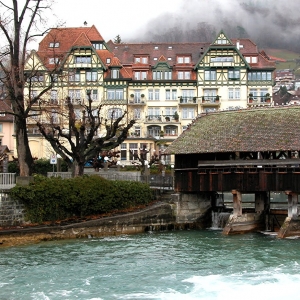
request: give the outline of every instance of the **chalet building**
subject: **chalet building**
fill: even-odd
[[[111,112],[114,111],[114,117],[120,116],[124,110],[128,111],[128,119],[135,119],[136,123],[131,131],[127,140],[120,146],[122,163],[129,164],[133,159],[132,152],[138,152],[145,144],[149,151],[148,155],[157,154],[178,137],[199,114],[257,106],[272,106],[272,89],[275,64],[264,52],[260,52],[255,43],[248,39],[229,39],[222,30],[212,43],[126,43],[116,44],[111,41],[105,42],[95,26],[87,27],[52,29],[40,43],[37,51],[33,51],[28,58],[26,67],[28,71],[35,70],[36,74],[32,87],[27,91],[27,97],[34,97],[42,87],[45,87],[51,78],[55,81],[53,89],[44,95],[40,103],[52,106],[52,120],[63,125],[55,110],[64,106],[65,100],[69,95],[74,105],[86,100],[87,92],[90,92],[95,105],[101,103],[103,118],[111,118]],[[43,117],[33,113],[28,125],[30,136],[30,145],[36,157],[48,157],[50,148],[40,135],[35,124],[37,119]],[[80,120],[81,114],[79,105],[76,113]],[[169,163],[171,158],[168,156],[164,159]]]

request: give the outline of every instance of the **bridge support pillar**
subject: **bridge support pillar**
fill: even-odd
[[[298,215],[298,193],[297,193],[290,191],[285,191],[285,192],[288,197],[288,216],[285,220],[280,229],[277,236],[279,238],[284,238],[294,236],[300,236],[300,219]]]
[[[248,213],[242,214],[242,196],[241,192],[236,190],[232,190],[233,198],[233,211],[229,218],[228,222],[223,230],[223,234],[229,235],[230,234],[238,234],[255,231],[262,230],[264,226],[263,212],[265,204],[265,199],[266,193],[258,193],[255,199],[256,213]]]
[[[255,195],[255,212],[258,213],[263,213],[266,208],[267,198],[268,200],[267,193],[265,192],[256,192]]]
[[[242,195],[239,191],[235,190],[232,190],[233,198],[233,215],[236,216],[241,216],[242,214]]]
[[[298,215],[298,207],[297,209],[298,201],[298,193],[297,193],[290,191],[285,191],[286,195],[288,195],[288,217],[293,218],[297,217]]]

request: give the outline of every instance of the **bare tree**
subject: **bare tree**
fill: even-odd
[[[84,174],[84,167],[85,163],[98,157],[104,151],[108,151],[115,148],[123,142],[128,137],[128,132],[135,122],[134,119],[127,123],[126,122],[127,111],[116,119],[113,111],[110,119],[105,119],[101,116],[103,107],[102,105],[94,106],[92,104],[91,94],[88,92],[88,103],[79,103],[77,106],[81,108],[82,115],[80,119],[76,115],[74,105],[69,97],[67,97],[66,104],[66,111],[62,108],[56,112],[63,119],[65,119],[66,128],[54,121],[51,117],[51,112],[47,112],[47,106],[44,107],[44,115],[49,113],[50,122],[38,122],[37,125],[41,133],[51,145],[55,153],[59,154],[72,170],[73,176],[80,176]],[[104,134],[99,136],[100,128]]]
[[[0,68],[4,71],[0,79],[4,85],[12,104],[12,108],[15,122],[16,146],[20,168],[20,176],[26,176],[30,175],[33,169],[33,160],[29,145],[26,127],[26,120],[33,105],[37,103],[40,97],[45,93],[52,88],[54,70],[49,75],[50,79],[48,85],[43,88],[40,93],[25,100],[24,93],[25,86],[34,83],[40,75],[36,69],[26,73],[24,71],[27,55],[27,49],[28,45],[34,38],[43,34],[37,26],[43,26],[44,21],[41,14],[50,7],[51,1],[39,0],[24,0],[22,5],[19,8],[20,1],[14,0],[0,1],[0,38],[6,41],[2,43],[0,51]]]

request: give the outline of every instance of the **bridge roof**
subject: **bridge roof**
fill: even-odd
[[[300,107],[295,106],[291,107],[286,107],[254,109],[249,109],[234,111],[227,111],[199,116],[166,150],[167,154],[215,153],[220,152],[277,151],[300,150]]]

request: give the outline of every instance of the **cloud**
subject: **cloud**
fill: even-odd
[[[204,41],[211,42],[222,28],[228,36],[233,38],[242,37],[249,37],[261,48],[274,47],[300,51],[300,18],[298,14],[299,8],[298,1],[274,0],[191,0],[188,1],[182,1],[177,10],[171,13],[164,13],[151,20],[137,32],[133,40],[140,41],[156,41],[177,42],[191,41],[189,42]]]

